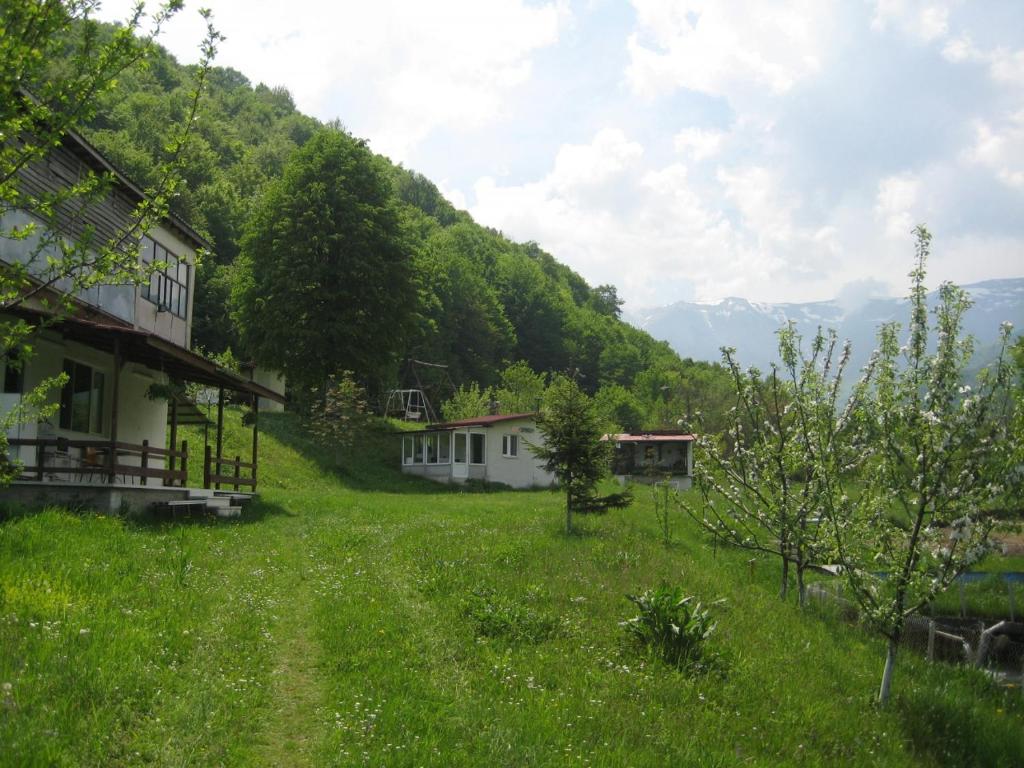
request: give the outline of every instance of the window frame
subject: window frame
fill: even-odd
[[[502,434],[502,456],[506,458],[518,458],[519,452],[519,435],[510,433]]]

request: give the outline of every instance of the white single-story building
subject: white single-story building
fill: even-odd
[[[531,445],[543,445],[543,437],[537,429],[535,413],[485,416],[432,425],[421,431],[405,433],[402,437],[401,465],[403,473],[419,475],[443,483],[462,483],[471,479],[505,484],[514,488],[549,487],[556,482],[554,474],[544,469],[543,462],[534,456]]]
[[[651,431],[643,433],[628,433],[607,435],[602,439],[613,442],[615,449],[613,461],[613,474],[620,483],[633,482],[643,483],[668,482],[679,490],[689,489],[692,484],[693,462],[692,444],[695,439],[694,435],[679,432],[661,431]]]

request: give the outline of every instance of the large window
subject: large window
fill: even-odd
[[[60,428],[83,433],[103,433],[103,413],[105,377],[103,373],[94,369],[90,366],[70,360],[64,360],[63,370],[68,379],[61,392],[59,419]]]
[[[451,460],[451,437],[449,433],[420,433],[403,436],[403,464],[448,464]]]
[[[180,259],[150,237],[144,235],[140,244],[141,253],[140,258],[143,267],[155,263],[163,263],[164,267],[153,271],[147,284],[142,285],[142,296],[159,307],[183,318],[187,317],[190,274],[190,266],[184,259]]]

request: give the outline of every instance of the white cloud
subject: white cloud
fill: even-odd
[[[695,161],[700,161],[716,155],[720,150],[726,136],[724,132],[712,130],[705,130],[697,128],[689,128],[679,131],[674,137],[673,142],[676,152],[690,156]]]
[[[779,176],[762,167],[720,168],[714,178],[693,178],[687,164],[675,161],[663,167],[649,167],[638,144],[616,129],[600,130],[590,144],[562,146],[549,173],[537,181],[520,185],[500,185],[492,178],[481,179],[475,186],[476,201],[469,211],[479,222],[501,229],[517,239],[532,239],[582,273],[593,284],[612,282],[631,305],[670,301],[683,294],[705,300],[716,300],[728,295],[765,296],[770,289],[823,280],[832,272],[841,248],[831,226],[805,226],[798,223],[799,199],[785,188]],[[614,205],[604,197],[614,189]],[[735,209],[736,217],[726,215],[729,208]]]
[[[1015,189],[1024,189],[1024,110],[1021,110],[998,125],[994,125],[987,121],[979,120],[975,122],[975,140],[973,146],[965,153],[966,161],[988,168],[1001,182]]]
[[[827,50],[831,27],[831,3],[820,0],[793,0],[783,3],[745,2],[741,0],[632,0],[637,14],[637,28],[627,41],[630,60],[626,77],[636,93],[653,97],[681,87],[733,99],[765,89],[777,94],[786,92],[802,79],[818,71]]]
[[[872,29],[879,32],[892,28],[898,29],[901,33],[924,42],[930,42],[945,37],[949,30],[949,21],[950,3],[934,2],[927,0],[876,0],[874,12],[871,23]]]
[[[906,237],[920,220],[918,205],[921,186],[920,180],[911,174],[901,174],[884,178],[879,182],[874,211],[876,219],[882,223],[887,237],[901,239]]]

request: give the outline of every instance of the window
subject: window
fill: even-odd
[[[190,273],[190,265],[184,260],[179,258],[148,236],[143,236],[140,245],[140,261],[144,267],[159,262],[165,265],[163,269],[157,269],[152,272],[148,283],[141,287],[142,296],[159,307],[183,318],[187,316]]]
[[[22,375],[24,364],[18,360],[13,360],[9,357],[4,361],[3,378],[3,388],[4,394],[18,394],[22,393],[22,389],[23,379]]]
[[[439,442],[438,461],[442,464],[447,464],[451,463],[450,453],[451,445],[451,435],[449,433],[439,435]]]
[[[413,436],[403,436],[403,464],[408,465],[413,463],[413,446],[414,440]]]
[[[502,455],[506,457],[516,457],[518,454],[518,435],[506,434],[502,436]]]
[[[466,463],[466,433],[460,432],[454,434],[454,459],[455,463],[463,464]]]
[[[60,428],[83,433],[103,433],[105,375],[87,365],[69,360],[64,360],[63,371],[69,377],[61,392],[59,419]]]
[[[483,464],[485,461],[485,434],[474,433],[470,435],[470,464]]]

